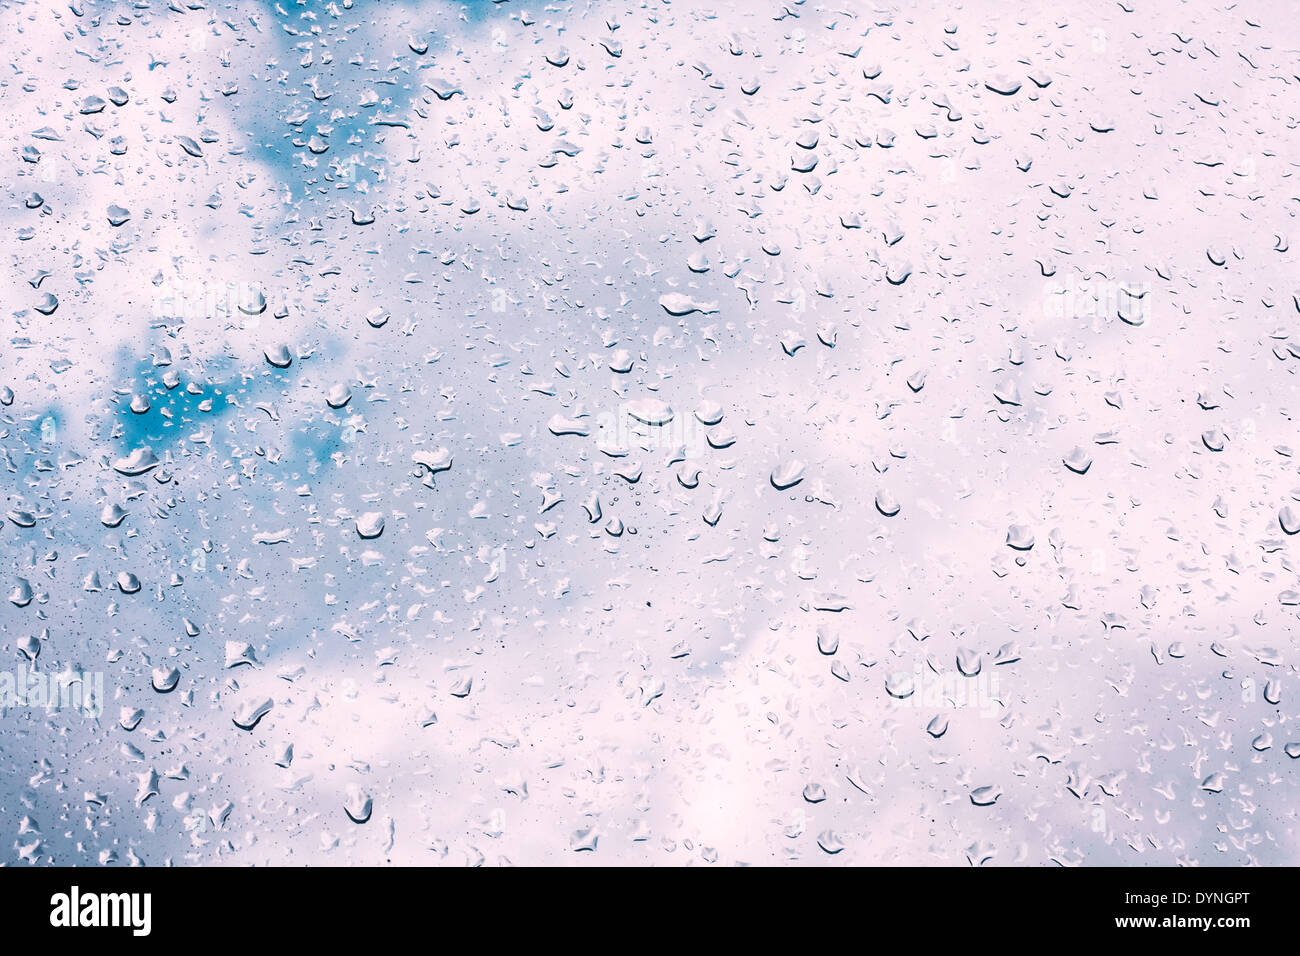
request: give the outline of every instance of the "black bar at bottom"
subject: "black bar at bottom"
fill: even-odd
[[[1221,945],[1261,932],[1279,937],[1292,925],[1293,869],[990,869],[898,868],[849,873],[839,870],[750,869],[742,872],[700,867],[682,872],[574,869],[455,872],[439,869],[249,868],[118,869],[22,868],[0,868],[0,900],[7,942],[91,942],[94,936],[124,944],[196,941],[255,945],[405,938],[398,934],[486,932],[494,939],[590,938],[607,922],[654,937],[656,925],[670,937],[720,935],[734,942],[751,934],[766,934],[784,924],[794,931],[842,918],[864,930],[876,924],[933,946],[947,940],[969,944],[983,926],[1028,933],[1030,939],[1186,941],[1192,934]]]

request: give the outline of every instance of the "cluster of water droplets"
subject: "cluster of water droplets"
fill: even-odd
[[[74,4],[3,7],[10,316],[0,363],[0,463],[8,479],[0,527],[4,813],[7,861],[38,863],[1061,863],[1294,863],[1300,732],[1290,714],[1300,596],[1300,477],[1294,459],[1300,303],[1294,276],[1296,28],[1286,9],[1122,4],[1075,11],[747,4],[285,3]],[[23,697],[34,675],[78,705]]]

